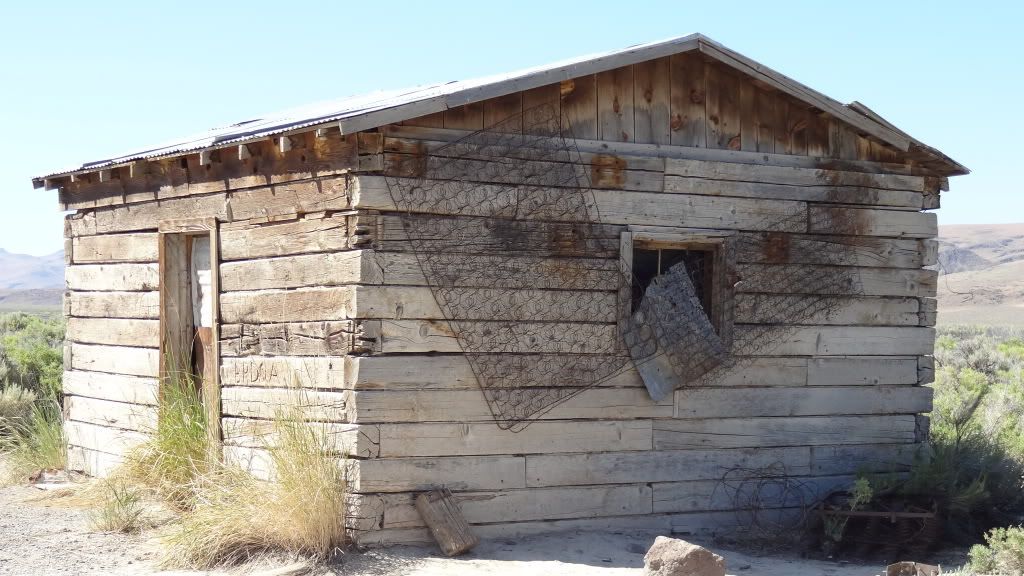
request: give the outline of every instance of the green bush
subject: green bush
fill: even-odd
[[[946,516],[947,535],[960,542],[976,541],[989,528],[1015,522],[1024,511],[1024,352],[1022,330],[955,326],[940,329],[935,353],[936,373],[934,405],[931,417],[930,454],[915,465],[905,489],[910,492],[928,496],[937,501]]]
[[[20,313],[0,314],[0,381],[0,387],[5,384],[15,384],[36,393],[38,397],[60,399],[63,367],[63,356],[61,347],[64,339],[64,325],[61,319]]]
[[[985,537],[985,545],[977,544],[970,549],[968,567],[971,572],[981,574],[1019,576],[1024,573],[1024,527],[1018,526],[1006,528],[996,528],[990,531]]]

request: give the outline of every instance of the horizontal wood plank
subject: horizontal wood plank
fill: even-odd
[[[72,263],[79,264],[132,262],[156,262],[158,257],[158,241],[156,233],[136,233],[134,234],[114,234],[95,236],[88,236],[73,238],[72,243]]]
[[[222,357],[245,356],[343,356],[351,350],[353,345],[354,329],[351,321],[326,321],[324,322],[297,322],[270,324],[223,324],[220,328],[220,352]]]
[[[734,306],[735,322],[747,324],[778,324],[857,325],[894,326],[915,326],[919,324],[918,310],[919,306],[917,298],[862,298],[800,295],[742,294],[736,296]]]
[[[391,457],[486,455],[606,451],[649,450],[652,445],[651,422],[646,420],[608,421],[535,421],[519,432],[503,430],[493,423],[429,423],[383,424],[375,426],[379,431],[380,457]]]
[[[67,321],[66,339],[74,342],[94,344],[104,344],[120,346],[153,347],[159,347],[159,320],[134,319],[69,317]]]
[[[888,296],[927,297],[934,296],[937,288],[937,272],[933,270],[921,270],[832,266],[751,264],[741,264],[736,268],[741,281],[737,286],[738,292],[763,293]]]
[[[353,421],[360,423],[442,422],[493,422],[494,416],[482,392],[478,390],[450,391],[433,390],[424,392],[410,391],[356,391],[351,394]],[[614,419],[671,417],[673,412],[670,399],[657,403],[651,400],[645,389],[594,387],[580,391],[539,416],[544,420],[575,419]]]
[[[71,420],[65,420],[64,427],[67,443],[72,445],[124,456],[128,455],[132,449],[147,440],[147,435],[136,431],[119,429],[91,423]]]
[[[350,421],[347,392],[304,389],[288,389],[232,386],[221,389],[221,405],[224,416],[270,419],[295,417],[299,415],[303,418],[313,421],[346,423]]]
[[[626,485],[577,487],[567,488],[536,488],[532,489],[480,492],[458,492],[455,497],[467,521],[471,523],[488,523],[614,516],[650,513],[652,508],[652,490],[650,486],[639,484]],[[414,494],[403,493],[383,495],[383,529],[422,527],[423,523],[413,504]]]
[[[463,456],[446,458],[411,458],[363,460],[353,464],[349,479],[349,488],[356,493],[377,492],[402,492],[427,490],[442,486],[455,490],[504,490],[525,487],[525,459],[520,456]]]
[[[64,371],[63,381],[63,391],[65,395],[82,396],[98,399],[137,404],[156,405],[158,396],[158,379],[151,377],[142,377],[77,370]]]
[[[226,223],[220,227],[220,256],[223,261],[227,261],[274,257],[300,254],[332,252],[350,248],[350,243],[348,221],[354,217],[344,214],[339,214],[328,217],[307,218],[280,222],[254,223],[246,222]]]
[[[304,425],[321,441],[331,456],[345,456],[363,458],[376,458],[379,454],[379,435],[376,427],[324,422],[305,422]],[[275,421],[263,419],[224,417],[222,421],[223,438],[225,445],[250,448],[267,448],[278,446],[280,431]]]
[[[691,480],[720,480],[725,472],[737,468],[762,468],[781,463],[788,475],[808,474],[810,470],[810,447],[771,448],[716,450],[661,450],[637,452],[613,452],[548,455],[530,455],[526,457],[526,480],[529,487],[678,481]]]
[[[250,387],[299,389],[344,389],[344,360],[340,357],[279,357],[246,356],[222,358],[220,370],[220,384],[225,387],[239,386]],[[304,393],[298,389],[296,393]]]
[[[67,396],[64,401],[68,419],[117,429],[148,432],[155,429],[157,416],[157,410],[155,406],[125,403],[78,396]]]
[[[897,356],[920,355],[930,355],[934,347],[935,330],[928,327],[862,327],[856,326],[786,327],[747,325],[737,325],[734,332],[734,352],[760,355],[799,356],[892,355]]]
[[[116,318],[159,319],[159,291],[143,292],[71,292],[65,293],[65,310],[67,316],[101,318]]]
[[[71,368],[77,370],[150,377],[158,377],[159,350],[155,348],[145,348],[71,343]]]
[[[745,448],[783,446],[901,443],[913,443],[915,439],[915,418],[912,414],[891,416],[848,416],[757,418],[714,418],[691,420],[658,420],[653,422],[654,436],[654,450],[713,448]]]
[[[806,203],[793,201],[734,198],[719,198],[707,196],[629,192],[618,190],[594,190],[587,194],[581,194],[579,201],[585,204],[587,214],[600,216],[601,224],[635,224],[763,231],[806,232]],[[418,181],[403,183],[422,191],[415,205],[396,205],[386,179],[376,176],[359,176],[353,190],[353,208],[438,214],[458,214],[494,217],[515,217],[522,206],[538,206],[543,207],[530,213],[534,219],[568,220],[569,215],[575,220],[581,217],[580,210],[562,214],[564,207],[551,205],[546,213],[543,208],[548,206],[542,199],[519,198],[496,186],[486,184],[454,192],[439,186],[436,190]]]
[[[811,206],[809,210],[809,222],[808,231],[814,233],[917,238],[935,238],[938,234],[937,217],[935,213],[845,208],[821,206]]]
[[[103,264],[73,265],[65,268],[65,280],[68,289],[83,291],[150,291],[159,289],[159,270],[156,263],[140,263],[138,264]]]
[[[745,388],[679,388],[675,393],[677,410],[675,418],[717,418],[803,416],[897,414],[913,414],[931,411],[932,404],[932,390],[926,387],[908,386],[857,386],[853,387]]]

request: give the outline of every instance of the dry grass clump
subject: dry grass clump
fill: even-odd
[[[120,479],[111,478],[103,483],[103,498],[99,508],[93,511],[91,515],[91,525],[94,530],[106,532],[135,533],[140,532],[143,526],[144,504],[142,494],[137,488]]]
[[[201,568],[239,563],[270,552],[283,552],[324,560],[343,546],[345,539],[345,479],[324,426],[306,421],[298,407],[280,412],[274,423],[274,443],[268,449],[273,471],[273,481],[263,481],[236,467],[225,466],[206,476],[195,487],[195,506],[184,514],[179,529],[168,538],[167,564]]]
[[[0,390],[0,435],[9,435],[14,427],[29,420],[37,395],[32,391],[15,384],[10,384]]]
[[[120,474],[128,481],[153,489],[160,497],[178,510],[188,510],[194,506],[196,488],[212,471],[206,413],[198,388],[191,376],[181,375],[166,379],[162,386],[156,426],[148,432],[149,440],[135,448],[128,456]]]
[[[0,439],[0,453],[3,457],[5,465],[4,483],[24,482],[29,476],[41,470],[65,469],[67,464],[67,448],[59,406],[55,403],[38,403],[32,406],[28,418],[24,421],[11,423],[7,432]]]

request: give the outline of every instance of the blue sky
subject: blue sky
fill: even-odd
[[[566,58],[698,31],[841,101],[859,100],[918,138],[967,165],[974,174],[953,179],[939,212],[940,224],[1024,222],[1024,196],[1018,171],[1022,160],[1018,138],[1024,131],[1020,102],[1024,89],[1024,54],[1019,29],[1024,11],[1018,2],[727,2],[521,2],[494,4],[483,2],[267,2],[252,0],[244,2],[21,2],[6,5],[0,18],[0,124],[6,132],[0,140],[0,249],[40,255],[61,249],[63,228],[55,193],[31,189],[31,176],[292,106],[369,91],[504,72]]]

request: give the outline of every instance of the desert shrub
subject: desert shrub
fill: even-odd
[[[6,472],[5,482],[21,482],[39,470],[64,469],[67,464],[67,450],[60,408],[54,401],[34,404],[27,421],[13,425],[10,435],[0,438],[0,453],[4,456]]]
[[[61,319],[21,313],[0,314],[0,372],[3,376],[0,386],[5,381],[35,392],[40,398],[52,398],[60,400],[63,365],[63,356],[61,348],[64,337],[64,325]]]
[[[980,544],[973,546],[970,550],[968,567],[970,571],[979,574],[1018,576],[1024,573],[1024,527],[1019,526],[1006,528],[995,528],[985,535],[985,545]]]
[[[134,448],[128,455],[121,474],[132,482],[154,489],[160,497],[176,508],[184,510],[189,509],[194,505],[196,486],[211,470],[210,451],[211,447],[208,435],[206,413],[198,387],[192,377],[186,374],[179,374],[166,378],[162,383],[156,425],[149,430],[147,441]]]
[[[195,508],[184,514],[179,530],[168,539],[167,563],[201,568],[237,563],[270,551],[282,551],[323,560],[344,545],[346,489],[343,469],[334,453],[328,432],[324,425],[307,421],[297,406],[279,413],[273,424],[272,442],[268,447],[273,479],[269,481],[261,480],[238,467],[226,466],[215,470],[198,487]]]
[[[931,417],[930,454],[915,465],[908,481],[907,490],[933,497],[946,515],[947,535],[960,542],[976,541],[989,528],[1014,522],[1024,510],[1024,358],[1021,331],[1007,328],[986,328],[955,326],[941,329],[936,348],[936,373],[934,405]]]
[[[103,483],[103,498],[98,508],[91,513],[91,525],[94,530],[108,532],[133,533],[141,531],[144,507],[141,491],[120,479],[109,479]]]
[[[8,436],[13,432],[13,428],[28,421],[37,398],[35,393],[25,389],[15,384],[0,388],[0,435]]]

